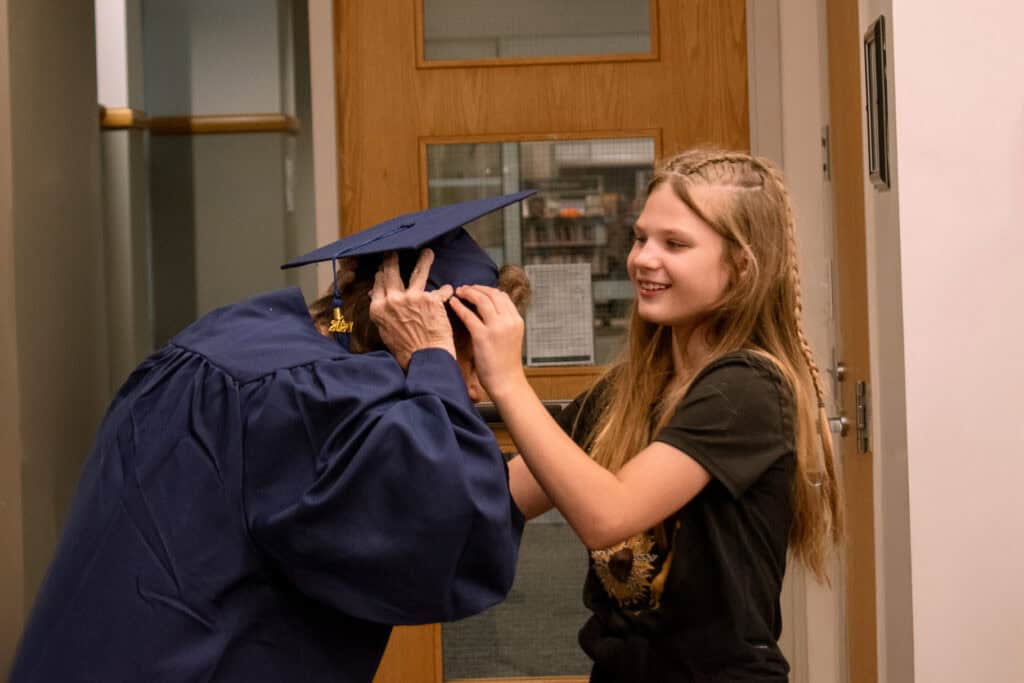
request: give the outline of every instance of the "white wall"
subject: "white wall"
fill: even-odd
[[[1020,490],[1024,477],[1024,398],[1024,355],[1018,350],[1024,333],[1024,278],[1020,261],[1024,249],[1024,57],[1019,34],[1024,22],[1024,5],[1010,0],[982,0],[972,3],[893,3],[892,12],[898,170],[898,222],[880,216],[879,236],[898,231],[901,288],[886,295],[901,295],[905,389],[915,680],[928,683],[1024,680],[1021,618],[1024,613],[1024,524]],[[888,268],[888,249],[877,249],[875,267]],[[900,392],[898,371],[892,389]]]

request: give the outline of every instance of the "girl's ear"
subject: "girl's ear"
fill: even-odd
[[[741,277],[745,277],[748,273],[750,268],[750,260],[746,252],[742,250],[740,250],[737,255],[736,273]]]
[[[729,251],[729,258],[732,268],[733,282],[741,280],[748,275],[751,265],[751,261],[747,252],[741,246],[735,245]]]

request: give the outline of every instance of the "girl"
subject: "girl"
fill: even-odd
[[[451,304],[472,335],[476,369],[522,455],[509,463],[512,497],[528,518],[557,506],[591,553],[583,598],[594,614],[580,632],[580,644],[594,661],[591,681],[786,681],[789,668],[777,644],[782,627],[779,600],[788,549],[822,581],[827,581],[828,550],[841,539],[841,508],[818,371],[801,326],[801,304],[793,214],[779,171],[764,159],[734,152],[690,151],[669,160],[652,179],[627,263],[636,296],[624,355],[594,386],[553,421],[530,387],[520,364],[523,322],[508,296],[486,286],[459,287]]]

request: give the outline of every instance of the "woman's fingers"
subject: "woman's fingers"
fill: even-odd
[[[405,287],[402,281],[399,269],[399,260],[397,252],[392,252],[386,256],[381,266],[380,270],[383,274],[384,284],[387,291],[405,291]]]
[[[382,270],[378,270],[374,279],[374,285],[369,294],[371,302],[377,301],[379,302],[383,300],[385,293],[384,275]]]
[[[431,249],[425,249],[421,251],[416,264],[409,278],[408,289],[413,290],[424,290],[427,283],[430,269],[434,259],[434,255]]]
[[[453,286],[446,284],[438,289],[428,293],[428,295],[440,300],[443,303],[447,302],[453,297],[454,291]]]

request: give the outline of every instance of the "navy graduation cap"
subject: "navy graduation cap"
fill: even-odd
[[[433,290],[450,283],[453,287],[468,284],[497,285],[499,268],[463,227],[467,223],[534,194],[536,189],[516,193],[452,204],[398,216],[293,259],[281,267],[285,269],[331,260],[334,274],[334,318],[329,329],[340,343],[347,348],[347,338],[341,336],[351,331],[351,323],[344,320],[340,310],[341,300],[337,285],[337,259],[351,257],[382,256],[395,251],[399,252],[400,268],[403,278],[408,278],[421,248],[430,247],[436,255],[428,277],[427,290]],[[380,261],[364,259],[356,276],[372,275]]]

